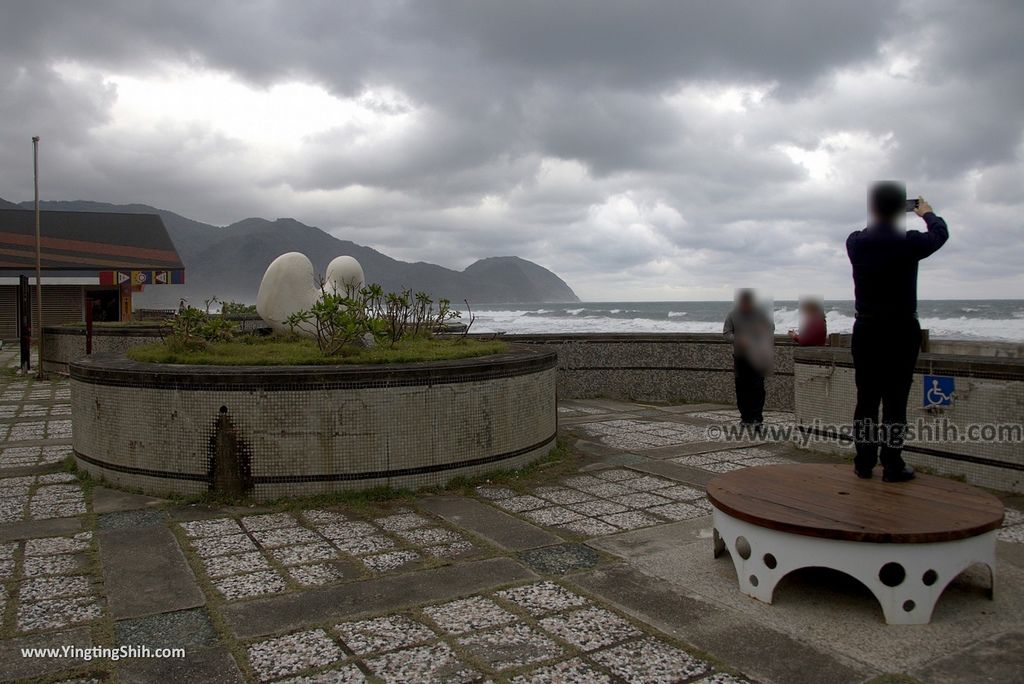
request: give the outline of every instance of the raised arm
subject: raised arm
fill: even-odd
[[[907,231],[907,242],[913,256],[919,259],[923,259],[931,255],[943,246],[949,237],[948,227],[945,221],[934,213],[931,207],[923,198],[919,198],[918,206],[915,212],[925,220],[927,232],[913,231]]]

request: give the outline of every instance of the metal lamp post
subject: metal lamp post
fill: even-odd
[[[37,379],[41,380],[46,379],[42,364],[43,352],[43,326],[44,322],[42,300],[41,257],[41,240],[39,194],[38,153],[39,136],[32,136],[34,165],[34,199],[36,246],[36,293],[38,316],[38,333],[37,337],[38,357]]]

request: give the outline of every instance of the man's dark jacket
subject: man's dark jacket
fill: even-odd
[[[850,234],[845,245],[852,265],[855,288],[856,311],[859,318],[893,320],[911,318],[917,314],[917,286],[918,262],[938,250],[948,240],[948,230],[945,221],[930,211],[923,216],[928,231],[902,231],[890,223],[878,223]]]

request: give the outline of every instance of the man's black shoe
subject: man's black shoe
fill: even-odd
[[[913,469],[909,466],[907,466],[897,471],[893,471],[883,470],[883,482],[904,482],[914,479],[916,475]]]
[[[855,466],[854,471],[857,476],[862,479],[871,479],[873,475],[872,469],[860,469]]]

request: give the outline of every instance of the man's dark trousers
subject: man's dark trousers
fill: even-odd
[[[906,467],[901,455],[906,429],[906,408],[914,370],[921,342],[921,329],[915,317],[894,320],[858,319],[854,324],[852,346],[857,392],[857,403],[854,417],[855,465],[860,472],[870,471],[880,458],[883,468],[889,472],[897,472]],[[882,418],[880,426],[878,413],[882,404]]]
[[[765,398],[765,377],[755,369],[747,359],[741,356],[734,356],[735,391],[742,423],[762,423]]]

